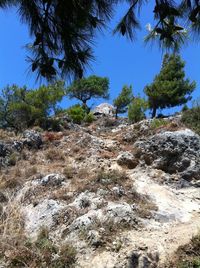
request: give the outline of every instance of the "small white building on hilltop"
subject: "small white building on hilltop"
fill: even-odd
[[[95,115],[101,115],[114,116],[115,114],[115,110],[114,106],[108,103],[103,103],[99,105],[94,108],[93,113]]]

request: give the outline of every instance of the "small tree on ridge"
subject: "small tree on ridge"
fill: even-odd
[[[162,65],[160,73],[155,77],[152,84],[146,86],[144,90],[148,98],[149,106],[152,111],[152,118],[156,117],[156,112],[158,108],[168,108],[173,107],[187,103],[187,101],[191,99],[191,95],[197,84],[193,81],[191,83],[189,79],[185,79],[185,74],[184,70],[185,64],[179,55],[174,54],[170,55],[169,54],[165,54]]]
[[[122,90],[119,95],[116,99],[114,99],[113,103],[116,110],[115,109],[115,114],[117,120],[118,114],[119,113],[123,113],[127,112],[128,108],[128,106],[132,100],[133,99],[132,86],[129,87],[125,85],[122,89]]]

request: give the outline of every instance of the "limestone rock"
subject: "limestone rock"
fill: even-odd
[[[36,206],[34,206],[31,204],[27,206],[22,208],[22,212],[24,216],[25,220],[25,229],[32,237],[36,236],[41,227],[46,227],[50,230],[54,224],[54,217],[66,206],[61,203],[57,201],[50,199],[44,199],[43,201]]]
[[[23,142],[25,146],[27,146],[31,148],[35,148],[39,149],[42,144],[42,138],[40,133],[36,131],[32,130],[26,130],[23,134],[23,138],[24,138]]]
[[[134,210],[132,206],[124,202],[125,203],[120,203],[120,204],[112,202],[109,202],[109,203],[106,209],[105,216],[107,219],[112,221],[115,223],[125,223],[134,224],[135,220],[135,214]]]
[[[122,152],[119,156],[118,154],[117,161],[117,162],[119,165],[129,167],[127,168],[131,169],[135,168],[138,164],[139,163],[137,159],[129,152]]]
[[[56,174],[52,173],[54,174],[49,174],[44,177],[41,179],[40,179],[38,183],[42,185],[43,186],[60,186],[65,179],[65,176],[64,175]]]
[[[168,131],[161,133],[156,134],[144,141],[140,141],[135,143],[135,147],[139,149],[141,154],[141,158],[147,163],[145,164],[151,165],[155,168],[160,169],[168,173],[172,174],[177,172],[181,175],[183,179],[190,180],[194,178],[196,179],[200,179],[200,137],[192,131],[188,129],[185,129],[172,132]]]

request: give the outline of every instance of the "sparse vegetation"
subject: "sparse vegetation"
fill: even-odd
[[[30,167],[25,170],[25,174],[24,174],[26,178],[28,178],[36,174],[37,174],[38,170],[37,171],[37,166],[32,166]]]
[[[167,125],[168,123],[166,120],[157,118],[154,118],[151,123],[150,127],[153,129],[156,129]]]
[[[128,108],[128,116],[129,122],[134,123],[138,122],[144,119],[145,119],[145,111],[147,110],[148,106],[147,102],[142,98],[138,97],[135,97],[129,105]]]
[[[165,268],[199,268],[200,266],[200,234],[198,234],[191,239],[190,243],[180,247],[178,249],[174,255],[171,262],[170,260],[168,264],[167,262]]]
[[[65,156],[63,152],[60,150],[52,148],[51,148],[47,150],[45,154],[46,159],[48,160],[55,161],[60,161],[58,160],[63,161],[65,160]]]
[[[74,123],[81,124],[83,121],[86,115],[85,109],[82,109],[84,108],[80,105],[75,105],[71,107],[67,110],[67,113],[71,119]]]
[[[189,128],[193,129],[196,133],[200,135],[200,102],[198,101],[197,101],[194,106],[194,107],[185,111],[183,111],[182,116],[182,117],[181,121]]]
[[[91,111],[90,113],[86,114],[84,118],[84,120],[85,122],[90,124],[91,123],[95,120],[95,117]]]
[[[67,165],[63,170],[63,174],[65,175],[67,179],[72,179],[74,175],[75,172],[73,166],[69,165]]]
[[[133,98],[132,86],[128,87],[129,86],[124,86],[122,89],[121,93],[119,95],[113,102],[115,109],[115,116],[117,120],[118,114],[119,113],[123,113],[127,112],[128,108],[128,106],[132,100]]]
[[[6,267],[10,268],[19,267],[35,267],[47,268],[45,267],[54,268],[71,268],[75,266],[76,260],[76,256],[77,252],[73,246],[69,244],[64,244],[60,247],[57,247],[49,237],[48,230],[43,228],[38,235],[37,240],[33,242],[29,240],[24,236],[21,237],[21,239],[17,244],[15,238],[10,237],[10,244],[4,244],[4,240],[0,242],[0,252],[1,256],[4,256],[5,251],[8,246],[9,249],[9,259],[7,260]],[[15,247],[10,247],[13,242],[16,243]]]

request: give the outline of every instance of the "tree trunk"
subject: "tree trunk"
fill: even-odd
[[[152,118],[155,118],[156,117],[156,113],[157,109],[156,107],[153,107],[152,114]]]
[[[118,112],[116,108],[115,115],[115,119],[118,119]]]
[[[87,101],[85,101],[85,100],[81,102],[83,103],[82,106],[83,108],[86,112],[87,113],[91,112],[90,111],[90,110],[86,103]]]

